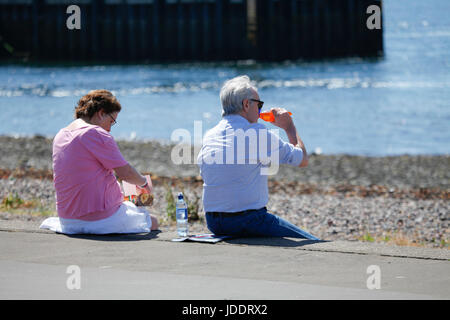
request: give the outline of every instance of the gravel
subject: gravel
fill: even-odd
[[[311,155],[308,167],[303,169],[281,166],[279,174],[269,179],[270,199],[267,206],[269,210],[323,239],[330,240],[344,239],[348,240],[381,241],[403,245],[419,245],[427,247],[449,247],[450,185],[450,156],[421,156],[369,157],[342,155]],[[28,207],[22,206],[20,210],[23,214],[18,214],[2,205],[0,219],[43,219],[42,211],[55,215],[55,194],[51,177],[51,140],[43,137],[19,138],[0,136],[0,200],[15,194],[24,201],[34,203]],[[199,220],[191,222],[191,232],[207,232],[201,200],[202,184],[197,166],[193,164],[175,165],[170,159],[171,145],[153,141],[141,142],[119,141],[119,146],[125,158],[142,173],[151,173],[154,184],[155,201],[150,210],[162,222],[161,231],[174,230],[175,226],[167,217],[166,210],[167,206],[166,195],[169,189],[175,194],[182,189],[190,201],[198,205]]]

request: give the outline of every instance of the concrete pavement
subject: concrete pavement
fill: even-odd
[[[446,299],[450,299],[450,255],[448,249],[429,249],[347,241],[337,241],[317,243],[305,240],[286,238],[271,238],[235,239],[213,244],[186,242],[170,242],[176,235],[171,232],[153,232],[149,234],[92,236],[87,235],[69,236],[36,229],[36,223],[2,221],[0,227],[0,299],[223,299]]]

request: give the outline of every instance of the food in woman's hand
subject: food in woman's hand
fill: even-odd
[[[137,206],[148,206],[152,205],[153,201],[154,198],[152,194],[147,193],[143,193],[139,195],[137,199]]]

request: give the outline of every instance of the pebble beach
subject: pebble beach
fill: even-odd
[[[429,155],[411,156],[371,157],[344,155],[331,155],[311,154],[308,168],[280,167],[278,174],[269,178],[269,201],[267,208],[272,212],[303,228],[323,240],[346,240],[380,242],[399,245],[449,248],[450,236],[449,228],[450,206],[450,155],[433,156]],[[55,192],[53,187],[51,158],[52,140],[41,136],[23,138],[0,136],[0,201],[0,219],[7,220],[17,219],[41,221],[50,216],[56,216],[55,205]],[[172,144],[155,141],[118,141],[119,148],[126,159],[140,172],[151,175],[154,187],[154,203],[148,210],[160,220],[160,231],[175,230],[175,223],[169,219],[167,212],[167,198],[170,193],[184,192],[194,209],[190,214],[190,233],[208,232],[201,203],[202,181],[196,164],[175,165],[171,160]]]

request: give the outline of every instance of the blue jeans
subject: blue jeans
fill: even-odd
[[[216,214],[206,213],[207,228],[216,235],[228,235],[248,237],[266,236],[267,237],[284,237],[303,238],[311,240],[320,240],[312,235],[289,222],[279,217],[268,212],[265,207],[257,210],[248,210],[241,214],[231,215],[233,214]]]

